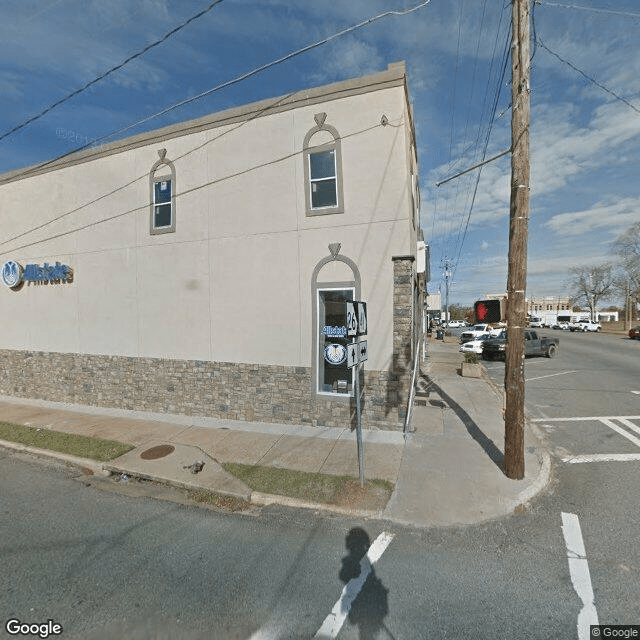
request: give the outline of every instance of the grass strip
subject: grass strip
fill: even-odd
[[[0,422],[0,439],[40,448],[104,462],[114,459],[133,449],[133,446],[115,441],[74,434],[63,433],[43,428],[31,427]]]
[[[327,474],[306,472],[277,468],[247,465],[236,463],[222,463],[223,468],[246,484],[254,491],[291,497],[308,501],[329,504],[336,503],[343,492],[358,479],[348,476],[335,476]],[[382,480],[368,480],[365,487],[369,490],[381,489],[390,495],[394,487],[392,483]]]
[[[224,496],[213,492],[202,490],[196,491],[189,491],[188,494],[191,499],[197,502],[209,504],[217,508],[235,512],[236,511],[245,511],[251,507],[251,503],[241,499],[230,496]]]

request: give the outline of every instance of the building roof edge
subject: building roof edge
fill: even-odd
[[[406,86],[406,66],[404,61],[389,64],[386,70],[372,74],[316,87],[301,89],[286,95],[267,99],[235,107],[125,138],[97,147],[72,153],[61,158],[0,174],[0,185],[32,177],[144,146],[165,141],[174,138],[274,114],[305,106],[397,86]]]

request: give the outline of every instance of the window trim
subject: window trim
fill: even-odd
[[[158,152],[160,159],[153,166],[149,175],[150,203],[150,235],[156,235],[175,232],[176,228],[176,173],[174,164],[170,160],[166,159],[166,149],[162,149]],[[170,181],[171,185],[171,224],[166,226],[158,227],[155,224],[155,213],[156,207],[167,203],[155,203],[155,185],[160,182]]]
[[[322,116],[327,114],[317,114],[316,119],[319,124],[308,131],[304,139],[303,146],[304,183],[305,201],[305,216],[313,216],[344,213],[344,201],[342,171],[341,138],[337,130],[332,126],[325,123]],[[312,184],[310,166],[310,158],[312,154],[324,152],[334,150],[336,190],[337,203],[335,206],[317,207],[312,207],[311,190]],[[326,142],[315,146],[311,144],[312,137],[320,131],[327,131],[333,138],[333,142]]]
[[[317,294],[318,289],[334,288],[339,289],[355,288],[355,300],[361,299],[361,278],[359,270],[355,262],[350,258],[339,253],[341,247],[340,243],[329,244],[330,255],[321,259],[314,268],[311,278],[310,300],[312,312],[311,316],[312,334],[309,345],[312,367],[310,385],[311,397],[320,400],[330,400],[335,403],[348,404],[352,401],[354,396],[346,394],[329,394],[325,393],[319,394],[317,390],[318,354],[319,347],[317,341],[321,327],[318,327]],[[347,265],[353,274],[353,278],[346,281],[319,281],[320,274],[324,266],[333,261],[341,262]]]

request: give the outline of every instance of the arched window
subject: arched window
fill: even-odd
[[[175,198],[176,188],[176,174],[174,164],[166,158],[166,149],[161,149],[158,153],[160,158],[152,167],[149,178],[150,188],[150,234],[158,234],[175,232],[176,226],[176,202]]]
[[[304,174],[305,178],[305,196],[306,216],[344,213],[344,206],[342,180],[341,144],[340,137],[336,129],[325,123],[326,113],[320,113],[315,115],[316,126],[309,131],[305,137],[303,145]]]
[[[319,261],[314,269],[311,282],[312,296],[312,330],[313,334],[312,347],[312,395],[329,397],[335,400],[347,402],[353,396],[354,370],[347,367],[347,346],[350,341],[346,334],[345,301],[359,300],[361,291],[360,273],[354,261],[345,256],[339,255],[341,246],[338,242],[329,245],[330,255]],[[325,280],[325,278],[341,278],[334,280]],[[324,273],[323,281],[319,280]]]

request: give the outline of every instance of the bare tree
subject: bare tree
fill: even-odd
[[[613,245],[616,252],[620,258],[623,272],[619,287],[626,292],[626,304],[631,302],[634,298],[636,303],[635,308],[640,297],[640,222],[633,225],[617,238]]]
[[[571,284],[572,298],[578,302],[584,301],[590,310],[591,322],[597,322],[596,307],[599,301],[603,299],[607,299],[613,291],[615,279],[614,265],[610,263],[605,263],[600,265],[587,267],[575,267],[569,270],[573,277]]]

